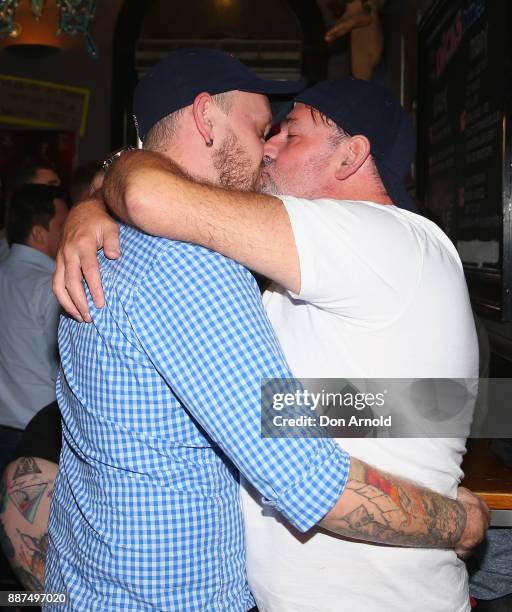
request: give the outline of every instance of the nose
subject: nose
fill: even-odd
[[[279,149],[277,141],[277,136],[273,136],[273,137],[266,141],[264,145],[263,156],[264,163],[271,163],[276,160],[278,155]]]

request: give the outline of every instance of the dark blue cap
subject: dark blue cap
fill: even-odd
[[[356,79],[352,77],[343,77],[337,79],[321,82],[301,92],[295,97],[294,102],[299,102],[313,107],[329,118],[350,135],[365,135],[370,142],[371,152],[380,176],[389,196],[395,205],[413,212],[418,212],[417,206],[405,188],[405,179],[415,155],[416,140],[413,126],[405,110],[394,96],[388,90],[372,82]]]
[[[148,131],[160,120],[171,113],[191,105],[198,93],[207,92],[213,95],[235,90],[263,94],[294,94],[304,88],[304,82],[265,80],[260,78],[232,55],[218,50],[203,48],[183,48],[171,53],[157,64],[137,85],[134,96],[134,117],[140,138],[143,140]]]

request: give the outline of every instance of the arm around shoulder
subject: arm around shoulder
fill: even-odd
[[[119,158],[108,172],[104,185],[104,194],[108,205],[120,218],[150,234],[192,243],[212,249],[273,280],[286,288],[296,291],[300,290],[300,268],[292,229],[287,212],[281,200],[275,197],[262,194],[234,191],[195,182],[185,176],[171,161],[160,154],[148,151],[132,151]]]

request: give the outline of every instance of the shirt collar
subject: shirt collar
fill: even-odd
[[[52,273],[55,271],[55,261],[45,254],[29,246],[16,243],[11,246],[10,258],[20,261],[37,264],[44,269]]]

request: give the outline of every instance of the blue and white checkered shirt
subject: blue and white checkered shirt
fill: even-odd
[[[68,592],[70,610],[94,610],[245,611],[254,604],[246,583],[243,527],[238,492],[237,468],[296,527],[304,532],[320,520],[333,505],[344,489],[350,460],[330,439],[264,439],[260,433],[260,379],[291,376],[262,305],[257,287],[247,270],[221,255],[196,246],[148,236],[121,225],[122,258],[115,262],[99,257],[107,305],[100,311],[91,306],[93,325],[62,319],[59,335],[62,368],[56,389],[63,418],[63,447],[51,511],[45,588],[50,592]]]

